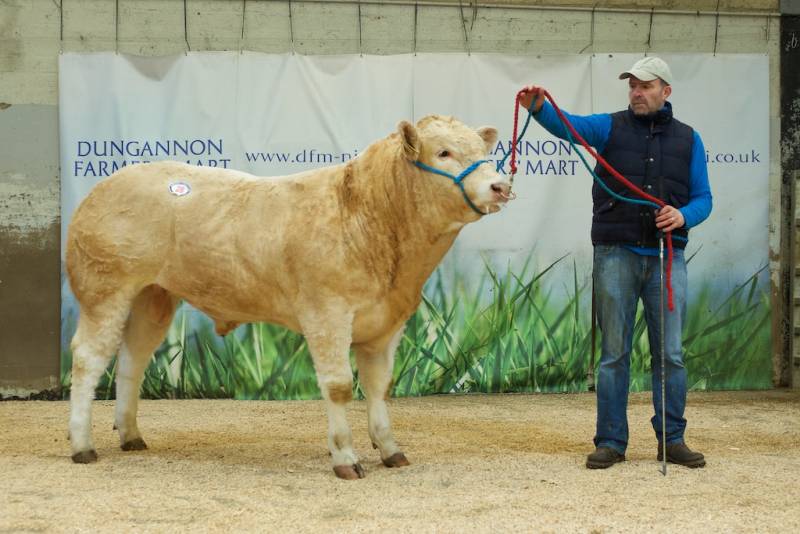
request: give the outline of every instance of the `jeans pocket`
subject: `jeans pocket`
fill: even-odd
[[[608,245],[598,244],[594,246],[594,258],[603,258],[608,256],[618,247],[615,245]]]

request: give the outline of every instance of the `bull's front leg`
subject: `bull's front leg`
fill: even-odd
[[[391,394],[393,383],[392,379],[394,356],[404,329],[401,327],[384,346],[373,347],[361,346],[356,348],[356,360],[359,372],[359,380],[366,397],[368,417],[368,431],[374,447],[379,449],[382,462],[388,467],[400,467],[409,465],[408,461],[394,440],[386,402]]]
[[[352,398],[353,376],[349,361],[349,353],[352,329],[352,313],[342,313],[338,310],[315,318],[309,317],[303,321],[303,329],[313,360],[319,386],[326,406],[329,425],[328,432],[328,444],[331,455],[333,468],[337,477],[344,479],[358,479],[366,476],[353,448],[352,433],[346,417],[346,406]]]

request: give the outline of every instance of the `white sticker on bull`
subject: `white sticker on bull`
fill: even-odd
[[[191,189],[190,185],[184,182],[174,182],[169,184],[169,189],[170,193],[176,196],[184,196],[190,193]]]
[[[354,349],[361,387],[366,398],[369,437],[387,467],[402,467],[409,463],[394,437],[385,400],[391,396],[393,359],[406,322],[420,304],[423,286],[455,240],[462,227],[502,208],[511,198],[511,182],[484,160],[497,143],[497,130],[489,127],[473,129],[450,117],[426,116],[414,125],[402,120],[396,132],[374,143],[349,162],[281,177],[258,177],[229,169],[191,166],[174,161],[125,166],[93,189],[71,218],[66,244],[66,265],[70,284],[81,311],[72,345],[73,359],[69,425],[73,462],[94,462],[97,458],[91,434],[92,397],[114,351],[119,351],[115,421],[123,451],[147,449],[137,423],[138,395],[145,367],[164,338],[181,299],[209,316],[222,336],[244,322],[273,322],[305,335],[328,414],[328,445],[335,474],[344,480],[364,477],[364,471],[356,452],[344,409],[352,397],[353,377],[348,354]],[[203,193],[181,202],[172,201],[163,192],[182,197],[190,193],[193,186]],[[190,175],[191,185],[175,178]]]

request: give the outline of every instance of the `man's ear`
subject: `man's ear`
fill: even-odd
[[[412,124],[407,121],[401,121],[398,125],[398,129],[402,142],[404,152],[407,158],[413,161],[418,161],[420,150],[420,141],[417,130]]]
[[[669,98],[672,92],[671,85],[666,85],[664,89],[664,95],[665,99]]]
[[[498,132],[496,128],[487,126],[485,126],[477,129],[476,131],[484,141],[486,146],[486,152],[489,153],[493,152],[495,148],[498,136]]]

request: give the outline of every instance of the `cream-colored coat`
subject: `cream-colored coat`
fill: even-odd
[[[284,177],[262,178],[231,170],[198,167],[172,162],[128,166],[96,186],[75,212],[68,231],[66,257],[69,280],[80,307],[80,320],[73,342],[73,377],[70,431],[75,462],[96,460],[89,430],[91,394],[112,353],[119,351],[116,422],[124,450],[146,448],[136,425],[136,402],[144,368],[162,339],[181,298],[212,317],[221,335],[242,322],[273,322],[305,334],[329,414],[329,441],[335,474],[346,479],[362,477],[343,407],[351,397],[352,376],[347,353],[353,345],[368,404],[370,435],[387,466],[408,464],[392,437],[384,399],[390,393],[393,358],[405,322],[420,302],[422,287],[465,223],[479,219],[450,179],[414,167],[414,159],[455,174],[486,155],[497,139],[493,128],[472,130],[453,119],[430,115],[415,126],[402,121],[397,132],[377,142],[349,163]],[[510,184],[494,172],[492,164],[482,164],[464,180],[467,195],[484,212],[496,211],[508,197]]]

